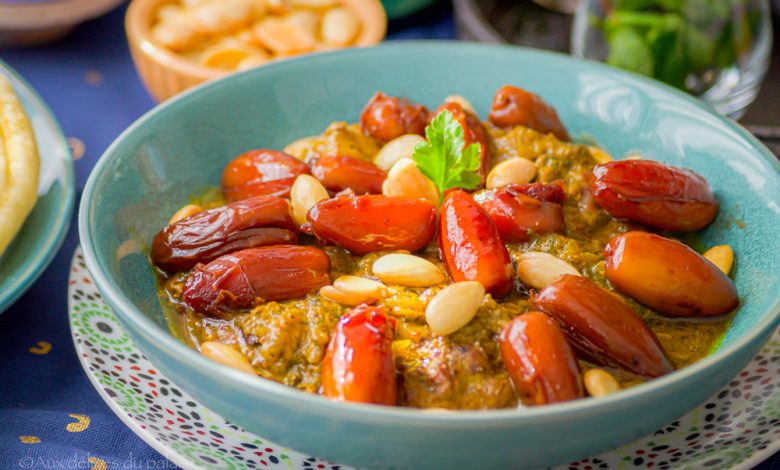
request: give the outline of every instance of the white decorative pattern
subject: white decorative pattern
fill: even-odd
[[[68,299],[72,334],[80,360],[91,381],[109,405],[132,430],[169,460],[186,469],[246,469],[263,468],[348,470],[348,467],[304,455],[284,448],[252,434],[226,421],[197,402],[162,375],[134,346],[107,305],[103,302],[86,269],[80,249],[74,255],[70,277]],[[748,469],[780,449],[780,332],[777,332],[756,358],[725,388],[685,416],[652,434],[613,451],[564,466],[559,469],[619,469],[642,468]]]

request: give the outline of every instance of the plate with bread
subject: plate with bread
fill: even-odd
[[[4,311],[27,290],[49,264],[62,242],[70,222],[74,200],[74,184],[73,165],[67,141],[54,117],[44,102],[28,84],[8,66],[0,62],[0,312]]]

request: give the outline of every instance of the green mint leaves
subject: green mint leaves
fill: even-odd
[[[452,188],[477,189],[481,182],[479,171],[481,164],[481,149],[478,143],[473,143],[466,148],[463,128],[450,111],[444,110],[435,117],[425,130],[428,143],[421,143],[416,146],[413,158],[419,170],[435,184],[442,199],[445,191]]]
[[[710,76],[713,69],[732,67],[740,56],[752,47],[753,35],[757,28],[758,20],[755,13],[750,11],[746,5],[746,0],[613,0],[606,17],[600,24],[609,45],[608,64],[643,74],[663,81],[676,87],[698,94],[704,92],[712,85]]]

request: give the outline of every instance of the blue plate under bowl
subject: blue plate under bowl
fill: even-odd
[[[780,165],[771,153],[743,129],[692,98],[658,83],[595,63],[574,60],[566,56],[511,47],[416,41],[289,60],[207,84],[157,107],[124,132],[106,152],[88,180],[80,208],[80,234],[87,263],[97,285],[138,346],[170,378],[204,404],[247,430],[303,452],[367,468],[511,468],[549,466],[603,451],[639,437],[684,414],[730,380],[756,353],[780,320]],[[376,90],[407,97],[432,107],[451,94],[463,94],[485,116],[495,90],[509,82],[537,92],[554,106],[573,135],[590,135],[615,156],[638,150],[648,158],[691,168],[705,176],[715,189],[722,206],[718,219],[700,236],[705,245],[729,243],[736,253],[736,284],[743,302],[718,351],[690,367],[608,397],[534,408],[473,412],[442,412],[334,402],[216,364],[171,336],[156,295],[154,277],[144,248],[191,193],[219,184],[222,167],[235,155],[255,147],[281,148],[292,140],[321,132],[330,121],[356,120],[362,107]]]
[[[73,166],[67,142],[56,120],[43,101],[24,80],[1,61],[0,74],[9,79],[29,117],[37,140],[40,162],[38,201],[22,228],[0,259],[0,314],[4,311],[32,285],[51,261],[62,243],[70,223],[74,202],[74,184]]]

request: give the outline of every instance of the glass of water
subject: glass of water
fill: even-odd
[[[741,117],[755,98],[769,65],[772,40],[772,31],[770,7],[767,0],[580,0],[576,11],[571,40],[572,53],[577,57],[603,61],[611,65],[655,78],[699,97],[713,106],[721,113],[736,118]]]

